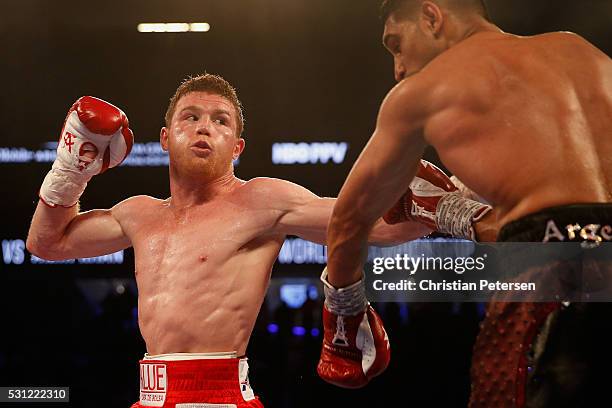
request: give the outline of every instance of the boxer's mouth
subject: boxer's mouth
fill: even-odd
[[[190,146],[190,150],[197,156],[202,158],[207,157],[211,154],[212,150],[211,145],[204,141],[197,141],[199,142],[194,143]]]
[[[192,149],[194,147],[198,149],[201,149],[212,150],[212,148],[209,143],[208,143],[205,141],[199,141],[191,145]]]

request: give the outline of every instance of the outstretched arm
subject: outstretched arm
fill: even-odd
[[[336,202],[336,198],[321,198],[303,187],[289,182],[283,182],[283,196],[287,197],[287,207],[279,221],[279,226],[284,235],[295,235],[307,240],[323,244],[327,244],[327,231],[329,220]],[[367,243],[379,246],[390,246],[413,240],[431,233],[430,229],[418,222],[406,222],[401,224],[389,225],[380,218],[370,232]]]

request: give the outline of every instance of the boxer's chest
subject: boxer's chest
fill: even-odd
[[[172,212],[167,207],[143,216],[142,227],[131,235],[134,248],[137,273],[145,271],[152,273],[158,271],[218,268],[237,254],[250,243],[266,234],[274,224],[274,213],[265,209],[258,209],[228,201],[201,206],[182,212]]]

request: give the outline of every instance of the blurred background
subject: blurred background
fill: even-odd
[[[29,254],[24,245],[39,186],[53,159],[56,143],[66,111],[80,95],[93,95],[110,101],[126,111],[137,142],[128,162],[91,182],[81,201],[82,209],[107,208],[127,197],[141,193],[165,199],[169,194],[166,156],[159,147],[158,137],[170,96],[185,76],[207,72],[220,74],[236,87],[245,109],[247,147],[236,166],[236,174],[244,180],[259,176],[278,177],[298,183],[323,196],[335,196],[373,129],[378,106],[394,83],[391,58],[381,46],[382,23],[378,19],[379,0],[135,0],[98,2],[25,0],[4,3],[0,19],[2,93],[0,97],[0,165],[3,195],[1,284],[0,386],[71,386],[71,407],[126,407],[138,399],[138,360],[146,350],[137,326],[137,290],[133,277],[133,253],[129,250],[99,258],[50,264]],[[308,407],[404,405],[414,407],[465,407],[468,401],[471,350],[483,309],[480,304],[376,304],[387,326],[393,347],[393,359],[389,370],[365,389],[357,391],[340,390],[319,380],[315,371],[321,340],[321,288],[317,280],[325,261],[325,248],[291,237],[286,242],[274,270],[272,281],[248,350],[253,388],[267,408]],[[503,30],[523,35],[559,30],[576,31],[609,55],[612,51],[612,3],[608,0],[488,0],[489,12]],[[208,23],[207,32],[138,32],[138,24],[164,22]],[[427,151],[426,158],[439,164],[434,151]]]

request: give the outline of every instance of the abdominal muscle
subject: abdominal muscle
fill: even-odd
[[[270,262],[258,262],[249,255],[240,255],[240,260],[230,260],[222,264],[209,260],[207,265],[189,264],[183,261],[176,262],[178,267],[155,271],[165,276],[157,282],[152,282],[143,275],[139,281],[139,321],[141,332],[145,340],[149,354],[175,353],[180,352],[199,353],[235,351],[240,355],[244,354],[268,285],[270,274]],[[269,254],[274,259],[277,254]]]
[[[268,223],[267,216],[259,217],[243,213],[241,219],[235,219],[235,211],[228,203],[214,208],[205,208],[179,221],[170,216],[164,216],[164,212],[156,212],[153,224],[148,223],[131,237],[135,252],[136,278],[139,294],[138,304],[140,329],[149,354],[178,353],[182,352],[199,353],[236,351],[240,356],[244,354],[268,285],[272,268],[284,238],[274,235],[262,236],[263,224]],[[216,217],[209,216],[216,211]]]

